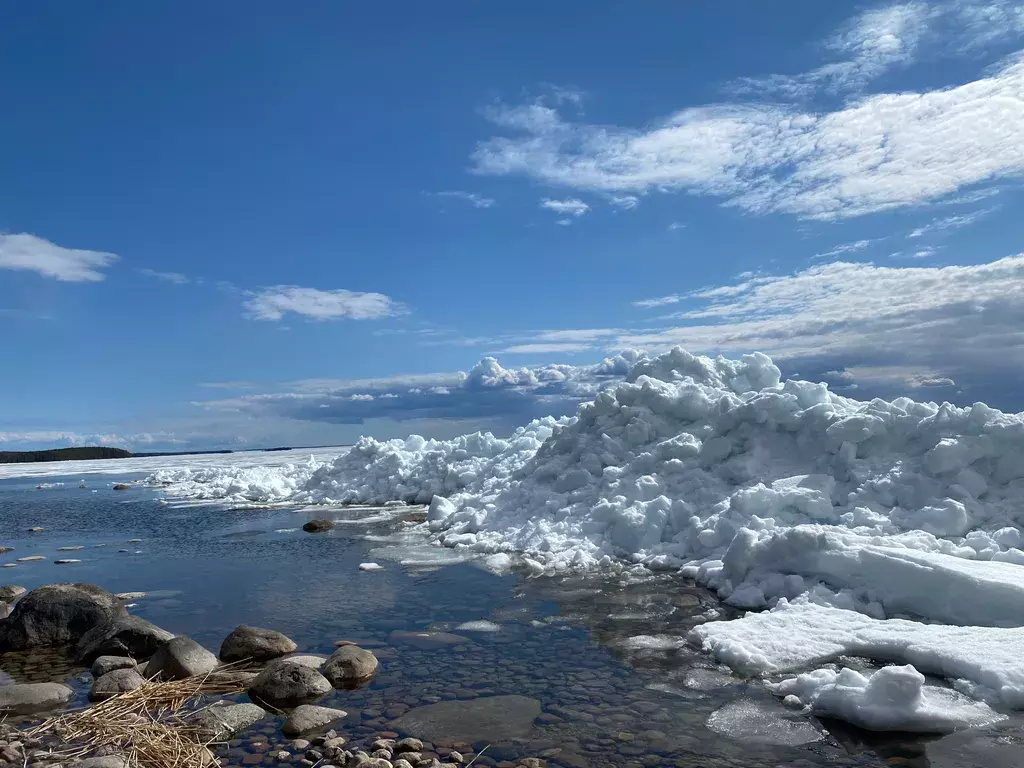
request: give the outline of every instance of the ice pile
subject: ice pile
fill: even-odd
[[[331,464],[259,471],[252,467],[229,478],[175,477],[173,488],[186,495],[240,496],[254,500],[385,502],[389,500],[429,503],[428,530],[445,546],[486,554],[518,553],[536,573],[640,566],[682,570],[736,606],[771,611],[695,629],[690,640],[749,672],[774,675],[854,653],[917,665],[921,670],[957,680],[961,689],[1004,706],[1024,707],[1024,587],[1024,416],[1005,414],[980,403],[966,408],[903,399],[863,402],[836,395],[823,384],[782,378],[769,357],[757,353],[735,360],[694,356],[678,348],[656,358],[637,357],[622,382],[603,390],[572,419],[535,421],[506,440],[480,433],[450,441],[365,439]],[[933,696],[875,708],[889,678],[861,684],[849,676],[826,683],[858,698],[860,711],[900,711],[906,723],[943,700]],[[768,632],[795,655],[760,648],[759,632]],[[894,618],[900,615],[940,623],[933,626]],[[813,697],[823,708],[837,693]],[[995,653],[1001,643],[1014,653]]]

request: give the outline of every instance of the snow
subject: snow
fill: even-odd
[[[948,689],[925,685],[925,677],[911,665],[885,667],[867,676],[847,667],[841,670],[819,669],[768,687],[784,698],[787,706],[797,706],[806,702],[805,711],[819,716],[841,719],[869,730],[948,733],[961,728],[986,725],[1006,718],[985,705]]]
[[[757,675],[801,671],[845,653],[914,665],[921,672],[953,679],[961,691],[999,707],[1024,708],[1024,656],[1019,627],[1024,621],[1024,414],[1004,414],[981,403],[964,408],[909,399],[859,401],[837,395],[820,383],[782,378],[770,358],[758,352],[736,360],[696,356],[678,348],[652,359],[638,354],[615,359],[623,381],[603,388],[571,418],[536,420],[504,439],[482,432],[444,441],[420,437],[383,441],[365,438],[330,462],[311,459],[282,466],[184,467],[151,475],[175,497],[255,503],[413,503],[430,505],[422,531],[459,558],[506,556],[527,575],[635,569],[678,570],[714,591],[729,605],[765,612],[730,622],[707,622],[690,638],[723,661]],[[888,705],[887,718],[926,727],[931,712],[936,723],[960,722],[943,696],[922,688],[924,699]],[[857,718],[878,707],[871,681],[853,686],[845,705],[835,708]],[[390,558],[424,564],[429,559],[399,548]]]
[[[373,562],[364,562],[359,565],[359,570],[361,571],[370,572],[384,570],[384,567],[377,563]]]

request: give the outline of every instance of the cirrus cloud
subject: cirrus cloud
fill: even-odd
[[[368,292],[357,292],[344,289],[327,290],[287,285],[279,285],[262,289],[251,294],[244,304],[248,317],[258,320],[279,321],[289,312],[315,320],[353,319],[357,320],[376,319],[404,314],[408,311],[404,306],[384,294]]]

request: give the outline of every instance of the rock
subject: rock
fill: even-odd
[[[413,768],[412,764],[403,758],[399,758],[393,761],[393,768]]]
[[[303,752],[308,749],[311,745],[310,741],[303,739],[296,739],[291,742],[290,746],[293,750],[297,752]]]
[[[33,526],[35,527],[30,527],[28,530],[29,532],[34,533],[42,532],[46,529],[40,526]]]
[[[79,559],[69,559],[66,558],[62,559],[55,559],[54,562],[56,564],[76,564],[82,561]]]
[[[95,585],[80,583],[62,583],[43,586],[29,592],[16,603],[12,615],[0,625],[0,653],[37,647],[63,645],[75,643],[91,628],[128,614],[121,603],[110,593]]]
[[[88,758],[71,764],[68,768],[128,768],[129,764],[127,759],[120,755],[103,756]]]
[[[233,630],[224,640],[220,648],[219,658],[226,663],[248,660],[262,662],[271,660],[295,651],[297,647],[293,641],[282,633],[273,630],[241,625]]]
[[[0,601],[0,619],[4,619],[12,613],[13,608],[5,602]]]
[[[17,558],[17,562],[21,563],[28,562],[36,562],[41,561],[46,559],[45,556],[39,555],[35,555],[31,556],[26,556],[19,558]]]
[[[84,663],[89,664],[100,656],[130,656],[137,659],[150,657],[155,654],[158,648],[172,638],[173,634],[139,617],[130,615],[118,618],[93,628],[80,638],[76,647],[78,658]]]
[[[260,673],[249,688],[250,697],[278,709],[294,707],[317,700],[332,690],[331,683],[318,671],[302,665],[291,663],[286,659],[280,659],[272,662]]]
[[[122,668],[111,671],[95,680],[89,692],[90,701],[102,701],[125,692],[135,690],[146,683],[146,679],[142,677],[135,668]]]
[[[85,549],[84,545],[79,545],[75,546],[66,546],[58,547],[57,551],[65,552],[78,551]]]
[[[484,741],[493,743],[526,736],[531,732],[533,722],[540,713],[541,707],[539,700],[518,695],[484,697],[462,701],[444,701],[412,709],[391,724],[396,730],[435,742],[444,739],[469,742]]]
[[[457,764],[461,764],[464,760],[464,756],[459,752],[454,750],[449,753],[448,758],[451,762]],[[535,768],[543,768],[543,766],[539,766]],[[524,763],[525,766],[525,760]]]
[[[362,759],[354,764],[359,768],[393,768],[392,763],[386,759],[371,757],[368,756],[366,759]]]
[[[408,737],[396,742],[394,750],[397,753],[406,753],[411,752],[418,753],[423,750],[423,744],[421,740],[413,737]]]
[[[122,601],[132,601],[144,598],[149,594],[145,592],[137,591],[135,592],[127,592],[115,593],[115,597]]]
[[[0,546],[0,554],[8,553],[9,552],[14,551],[14,547],[4,546]]]
[[[172,638],[158,648],[146,666],[145,674],[151,678],[157,675],[165,680],[183,679],[189,677],[208,674],[218,667],[218,660],[214,654],[190,638],[183,636]]]
[[[10,568],[17,567],[17,563],[6,563],[1,566],[4,568]]]
[[[13,603],[21,596],[27,592],[26,588],[22,586],[12,585],[4,585],[0,587],[0,602]]]
[[[56,683],[36,683],[18,684],[0,687],[0,714],[31,714],[55,709],[67,703],[74,695],[74,691],[69,687]]]
[[[93,677],[97,679],[110,672],[119,669],[131,669],[136,668],[137,664],[136,660],[126,656],[104,655],[95,659],[90,670]]]
[[[221,742],[248,728],[265,717],[267,713],[260,707],[251,703],[239,703],[235,704],[219,704],[207,707],[194,715],[190,720],[202,729],[205,736],[213,741]]]
[[[294,709],[282,727],[282,731],[286,736],[293,737],[318,729],[332,722],[342,719],[347,716],[347,712],[337,709],[312,705],[300,705]],[[344,742],[339,743],[331,746],[341,746]]]
[[[379,663],[375,655],[370,651],[351,645],[339,647],[327,660],[323,666],[323,674],[335,687],[342,688],[360,683],[372,677],[378,668]]]
[[[118,491],[129,490],[131,487],[131,485],[124,483],[118,483],[113,486],[112,490]]]
[[[295,654],[287,657],[287,661],[291,663],[299,664],[306,667],[320,671],[322,667],[327,660],[327,657],[313,654]]]
[[[309,521],[302,526],[303,531],[312,533],[325,532],[335,527],[335,523],[333,521],[324,519],[315,519]]]
[[[429,650],[472,642],[469,638],[445,632],[429,631],[420,632],[401,630],[396,630],[390,633],[389,639],[392,644],[402,644],[425,650]]]

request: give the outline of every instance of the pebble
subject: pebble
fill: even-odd
[[[311,742],[305,739],[294,739],[290,744],[292,749],[297,752],[302,752],[306,750],[311,746]]]

